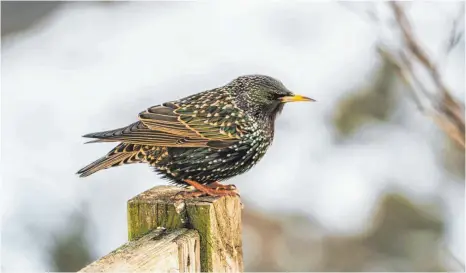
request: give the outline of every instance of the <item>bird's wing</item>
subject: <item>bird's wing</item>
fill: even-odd
[[[214,97],[211,93],[202,93],[183,100],[163,104],[151,107],[139,114],[139,121],[127,127],[105,132],[85,135],[85,137],[89,137],[98,138],[98,141],[123,141],[131,143],[148,145],[172,147],[204,147],[221,148],[229,146],[238,141],[243,135],[246,127],[244,113],[234,105],[230,97],[226,96],[223,97],[218,94]]]
[[[208,140],[197,138],[195,143],[185,143],[183,136],[161,131],[154,130],[149,128],[140,121],[138,121],[126,127],[113,130],[87,134],[82,137],[94,138],[98,139],[86,143],[107,142],[113,142],[117,141],[135,144],[156,146],[177,147],[206,147]]]
[[[240,139],[243,134],[244,123],[243,114],[231,104],[215,105],[186,104],[181,106],[174,103],[165,103],[165,104],[152,107],[139,114],[139,119],[147,126],[151,129],[163,131],[188,137],[209,139],[212,140],[225,140]]]

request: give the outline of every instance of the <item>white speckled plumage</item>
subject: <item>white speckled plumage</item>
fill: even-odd
[[[122,143],[102,158],[79,171],[80,176],[87,176],[99,170],[118,165],[138,162],[147,163],[166,178],[177,184],[186,185],[185,180],[192,179],[201,184],[209,184],[217,181],[221,181],[246,172],[264,156],[274,137],[274,121],[283,108],[280,98],[293,95],[281,82],[271,77],[262,75],[249,75],[239,77],[224,86],[192,95],[188,97],[151,107],[139,114],[139,121],[124,128],[86,135],[85,137],[97,138],[97,141],[118,141]],[[107,161],[102,166],[101,161]]]

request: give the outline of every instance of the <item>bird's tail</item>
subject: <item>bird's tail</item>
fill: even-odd
[[[141,149],[140,145],[137,145],[125,143],[121,143],[113,149],[105,156],[93,162],[85,167],[81,169],[76,173],[81,177],[85,177],[90,175],[98,171],[109,168],[125,164],[145,162],[146,158],[143,149]]]

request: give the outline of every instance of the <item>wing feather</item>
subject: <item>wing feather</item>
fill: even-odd
[[[231,97],[224,93],[204,92],[179,101],[165,103],[151,107],[139,114],[139,121],[125,127],[114,130],[84,135],[84,137],[97,138],[98,140],[92,142],[105,141],[122,141],[135,144],[172,147],[202,147],[221,148],[229,146],[240,140],[244,133],[245,123],[244,116],[241,110],[233,106]]]

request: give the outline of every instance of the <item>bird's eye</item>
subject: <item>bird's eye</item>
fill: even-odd
[[[275,93],[273,95],[273,100],[279,100],[286,95]]]

